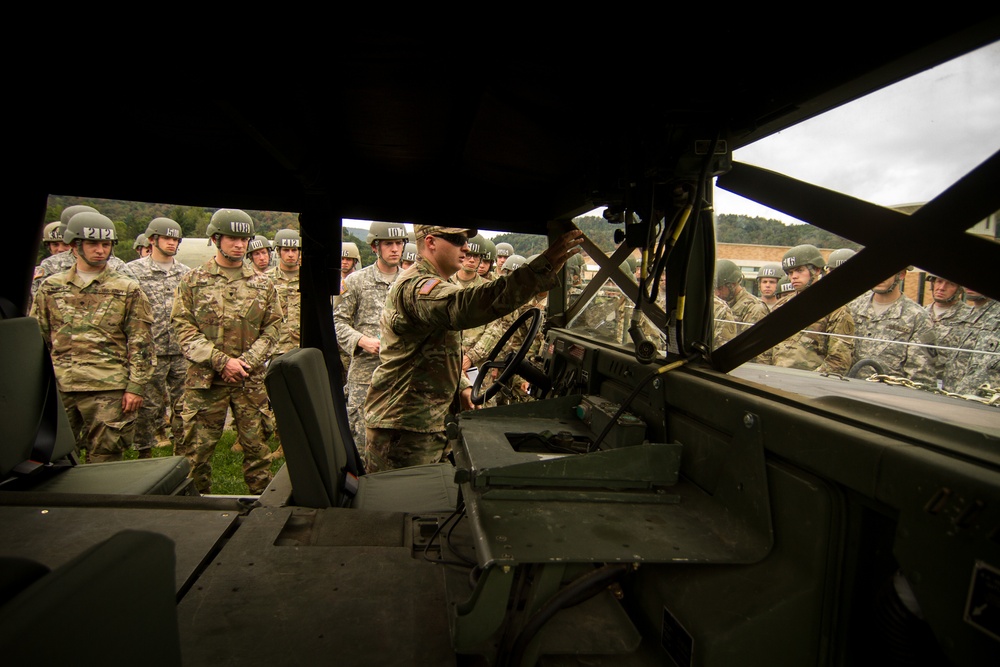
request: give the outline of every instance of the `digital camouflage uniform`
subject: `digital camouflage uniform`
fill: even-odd
[[[38,320],[43,337],[50,351],[58,388],[79,447],[86,450],[88,462],[122,460],[123,451],[132,444],[136,412],[125,414],[122,410],[122,394],[127,392],[143,396],[156,362],[151,330],[153,316],[149,301],[134,279],[107,268],[86,286],[73,264],[69,270],[48,277],[40,285],[29,315]]]
[[[267,271],[266,275],[271,278],[278,292],[284,318],[278,341],[272,354],[272,359],[300,346],[301,332],[301,309],[300,270],[286,271],[276,265]]]
[[[855,342],[852,364],[864,359],[876,359],[883,367],[886,374],[894,376],[902,376],[931,388],[937,388],[936,350],[928,346],[937,345],[937,339],[930,319],[926,310],[902,293],[883,313],[877,314],[873,301],[874,293],[869,293],[849,303],[857,338]],[[916,343],[921,345],[909,345],[903,343]]]
[[[183,410],[184,436],[180,447],[175,447],[175,452],[187,456],[192,465],[192,478],[201,493],[211,493],[211,457],[223,431],[227,410],[231,408],[239,440],[243,450],[243,475],[251,493],[260,494],[270,481],[269,449],[261,426],[269,401],[263,383],[265,366],[278,340],[282,319],[278,293],[271,279],[245,264],[232,270],[220,267],[214,258],[185,274],[178,286],[172,312],[172,318],[177,340],[186,358],[191,362],[186,379]],[[250,376],[241,384],[230,384],[223,381],[220,374],[229,358],[240,358],[251,366]]]
[[[985,306],[970,308],[967,314],[963,338],[958,346],[971,352],[961,352],[956,355],[954,376],[958,378],[953,392],[961,394],[979,395],[979,387],[984,384],[988,384],[993,392],[1000,390],[1000,353],[1000,302],[988,298]]]
[[[846,375],[852,366],[853,358],[854,339],[847,337],[854,335],[855,329],[852,316],[846,306],[841,306],[800,332],[791,336],[760,356],[763,363],[769,363],[776,366],[812,370],[823,373],[835,373]],[[778,302],[776,308],[783,306],[797,296],[793,291],[789,296]]]
[[[71,249],[61,253],[47,257],[36,267],[31,288],[32,299],[45,278],[65,271],[76,265],[76,257]],[[125,262],[111,254],[108,258],[107,267],[114,271],[119,271],[125,266]]]
[[[141,452],[164,444],[179,443],[183,435],[183,425],[180,414],[185,379],[189,362],[184,357],[175,339],[171,316],[173,301],[176,288],[181,279],[191,268],[186,265],[175,261],[167,268],[153,261],[151,255],[128,263],[121,272],[135,278],[149,300],[153,315],[152,334],[157,361],[155,371],[143,395],[144,401],[136,419],[134,447]],[[170,436],[165,426],[168,409],[170,416]]]
[[[737,333],[736,324],[736,318],[729,306],[724,300],[717,296],[714,296],[714,336],[712,349],[718,349],[726,342],[736,337]]]
[[[947,348],[959,348],[964,338],[971,307],[960,300],[956,301],[939,315],[934,311],[934,301],[926,307],[939,347],[936,357],[937,363],[937,375],[940,381],[940,388],[946,391],[953,392],[961,379],[960,373],[964,372],[956,362],[958,351]]]
[[[378,270],[376,262],[347,277],[343,283],[343,291],[334,309],[334,322],[339,345],[341,349],[350,351],[347,375],[347,408],[350,425],[358,452],[365,457],[366,429],[364,415],[364,404],[373,373],[379,362],[379,355],[370,354],[357,345],[362,336],[379,338],[381,315],[390,287],[402,271],[387,275]]]
[[[461,331],[486,324],[511,312],[539,292],[546,291],[559,282],[559,277],[545,257],[541,256],[510,274],[472,289],[463,289],[439,276],[432,265],[422,258],[399,276],[389,291],[381,320],[381,362],[374,372],[365,406],[366,425],[369,429],[367,445],[367,468],[371,471],[441,461],[447,454],[444,420],[460,386],[469,386],[462,373]]]

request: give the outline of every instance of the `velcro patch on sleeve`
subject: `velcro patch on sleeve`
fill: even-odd
[[[424,295],[428,295],[441,281],[440,279],[434,278],[424,283],[419,290],[419,294]]]

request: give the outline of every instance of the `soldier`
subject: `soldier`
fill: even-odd
[[[726,342],[734,338],[737,334],[735,317],[727,303],[717,296],[714,296],[714,325],[713,350],[719,348]]]
[[[264,235],[256,235],[248,242],[247,256],[247,260],[257,272],[263,274],[269,270],[271,262],[271,243]]]
[[[496,257],[496,245],[490,239],[483,237],[482,242],[482,252],[480,256],[480,263],[477,271],[480,277],[488,281],[493,280],[495,276],[492,270]]]
[[[342,242],[342,249],[341,272],[341,281],[354,272],[361,268],[361,259],[360,252],[356,244],[352,242]]]
[[[172,319],[178,341],[185,357],[190,361],[185,387],[183,411],[184,436],[180,447],[175,447],[175,452],[187,456],[192,465],[191,477],[200,493],[211,493],[211,457],[223,431],[227,410],[231,409],[239,441],[243,449],[243,476],[251,493],[261,494],[271,479],[268,447],[263,436],[262,423],[269,403],[263,382],[265,364],[279,338],[282,316],[278,293],[271,279],[243,263],[248,244],[254,236],[254,223],[248,214],[239,209],[220,209],[213,214],[207,232],[216,249],[216,256],[185,275],[178,286],[172,312]]]
[[[742,284],[744,277],[740,268],[733,261],[726,259],[721,259],[716,262],[715,295],[723,299],[731,309],[737,321],[737,330],[739,334],[767,315],[769,311],[762,301],[744,288]]]
[[[63,236],[66,228],[66,224],[59,220],[48,223],[44,228],[42,242],[46,247],[50,256],[56,255],[70,249],[68,245],[64,242]]]
[[[504,264],[508,259],[510,257],[516,254],[513,247],[510,243],[503,242],[496,244],[496,266],[498,275]]]
[[[474,229],[416,225],[415,231],[421,259],[391,286],[382,315],[380,365],[375,369],[365,405],[367,436],[366,470],[372,471],[442,461],[448,453],[444,419],[457,395],[461,409],[471,409],[471,385],[461,372],[461,346],[460,331],[485,324],[513,311],[533,295],[558,283],[564,262],[579,251],[583,233],[578,230],[567,232],[554,241],[536,261],[506,276],[476,287],[462,289],[448,280],[460,267]]]
[[[759,292],[761,293],[760,299],[769,312],[777,305],[779,298],[779,282],[784,275],[781,264],[777,262],[771,262],[762,265],[758,272],[756,280]]]
[[[904,269],[879,283],[868,293],[852,301],[849,306],[855,326],[856,339],[853,356],[853,363],[866,359],[878,360],[888,375],[902,376],[929,387],[937,388],[936,336],[928,313],[902,292],[902,282],[908,272]]]
[[[938,341],[937,362],[938,388],[952,393],[961,378],[959,367],[955,362],[958,351],[950,348],[958,348],[965,337],[966,321],[972,309],[964,301],[965,291],[960,285],[937,276],[931,275],[926,279],[932,290],[932,302],[926,308]]]
[[[804,330],[788,338],[760,356],[762,362],[780,366],[846,375],[852,366],[854,325],[851,314],[845,306],[841,306]],[[826,262],[817,248],[807,243],[792,248],[785,253],[782,260],[782,267],[795,291],[778,303],[779,308],[820,279],[824,274]]]
[[[175,290],[183,275],[190,271],[190,267],[177,261],[175,257],[183,237],[182,229],[176,221],[162,216],[149,221],[145,234],[150,244],[150,255],[127,263],[122,272],[136,279],[149,300],[153,313],[152,335],[156,357],[156,368],[144,394],[144,401],[136,420],[135,435],[135,447],[139,453],[139,458],[150,458],[153,445],[180,443],[184,434],[180,415],[184,384],[189,363],[182,353],[175,337],[171,319]],[[168,410],[170,415],[170,434],[164,429]]]
[[[403,255],[401,256],[400,267],[403,271],[407,269],[416,262],[418,257],[416,243],[407,242],[404,247]]]
[[[133,248],[137,253],[140,259],[147,257],[151,254],[151,247],[150,242],[145,233],[140,233],[136,238],[133,244]]]
[[[277,250],[278,264],[266,273],[276,286],[283,308],[284,322],[279,339],[271,358],[276,357],[298,347],[300,343],[300,327],[301,317],[300,274],[302,240],[298,231],[293,229],[281,229],[275,235],[273,243]]]
[[[970,288],[964,288],[971,310],[967,312],[964,337],[959,346],[968,352],[959,352],[954,363],[956,367],[955,376],[959,378],[955,385],[954,392],[965,395],[979,396],[981,387],[986,384],[993,393],[1000,390],[1000,327],[1000,303]]]
[[[334,320],[340,348],[349,352],[349,363],[347,377],[347,406],[349,422],[359,452],[364,458],[366,438],[364,414],[364,402],[373,373],[379,362],[380,342],[380,321],[386,297],[390,287],[400,273],[399,265],[405,244],[406,233],[404,225],[398,223],[372,222],[367,240],[376,256],[374,263],[350,275],[344,280],[343,291],[334,310]]]
[[[44,278],[69,269],[77,263],[76,255],[68,249],[62,253],[45,258],[36,269],[31,288],[31,296],[33,297]],[[97,212],[95,208],[85,205],[73,205],[65,208],[60,215],[60,221],[66,225],[74,215],[81,212]],[[119,271],[126,263],[112,254],[107,259],[107,266],[114,271]]]
[[[86,211],[73,215],[68,224],[63,238],[78,261],[67,270],[47,277],[40,286],[30,312],[38,322],[51,355],[57,383],[78,447],[86,451],[86,462],[122,461],[124,450],[132,445],[135,419],[156,362],[151,331],[152,313],[148,299],[134,279],[111,270],[107,262],[118,237],[113,222],[99,213]]]

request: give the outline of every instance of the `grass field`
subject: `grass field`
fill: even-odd
[[[243,478],[242,469],[243,453],[231,451],[231,447],[235,441],[236,437],[235,431],[227,429],[223,434],[216,448],[212,461],[212,494],[227,495],[248,495],[249,490]],[[172,452],[170,447],[158,447],[153,449],[153,457],[171,456]],[[284,463],[284,458],[277,458],[272,461],[271,468],[272,474],[276,473]],[[137,451],[129,450],[125,452],[125,459],[133,459],[137,457]],[[276,450],[279,444],[274,437],[268,443],[271,450]]]

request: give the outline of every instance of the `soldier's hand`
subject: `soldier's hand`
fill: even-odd
[[[249,367],[243,360],[230,357],[220,375],[224,381],[231,383],[237,383],[241,382],[249,375],[248,371]]]
[[[362,336],[358,342],[358,347],[370,354],[378,355],[380,350],[380,340],[377,338],[366,336]]]
[[[549,261],[557,272],[561,270],[563,266],[569,258],[581,252],[581,246],[584,235],[582,231],[577,229],[573,229],[564,233],[554,240],[543,254]]]
[[[460,403],[462,411],[477,409],[480,407],[473,404],[471,399],[472,389],[471,387],[467,387],[460,391]]]
[[[124,392],[122,398],[122,409],[124,413],[130,413],[139,409],[143,403],[143,397],[134,393]]]

